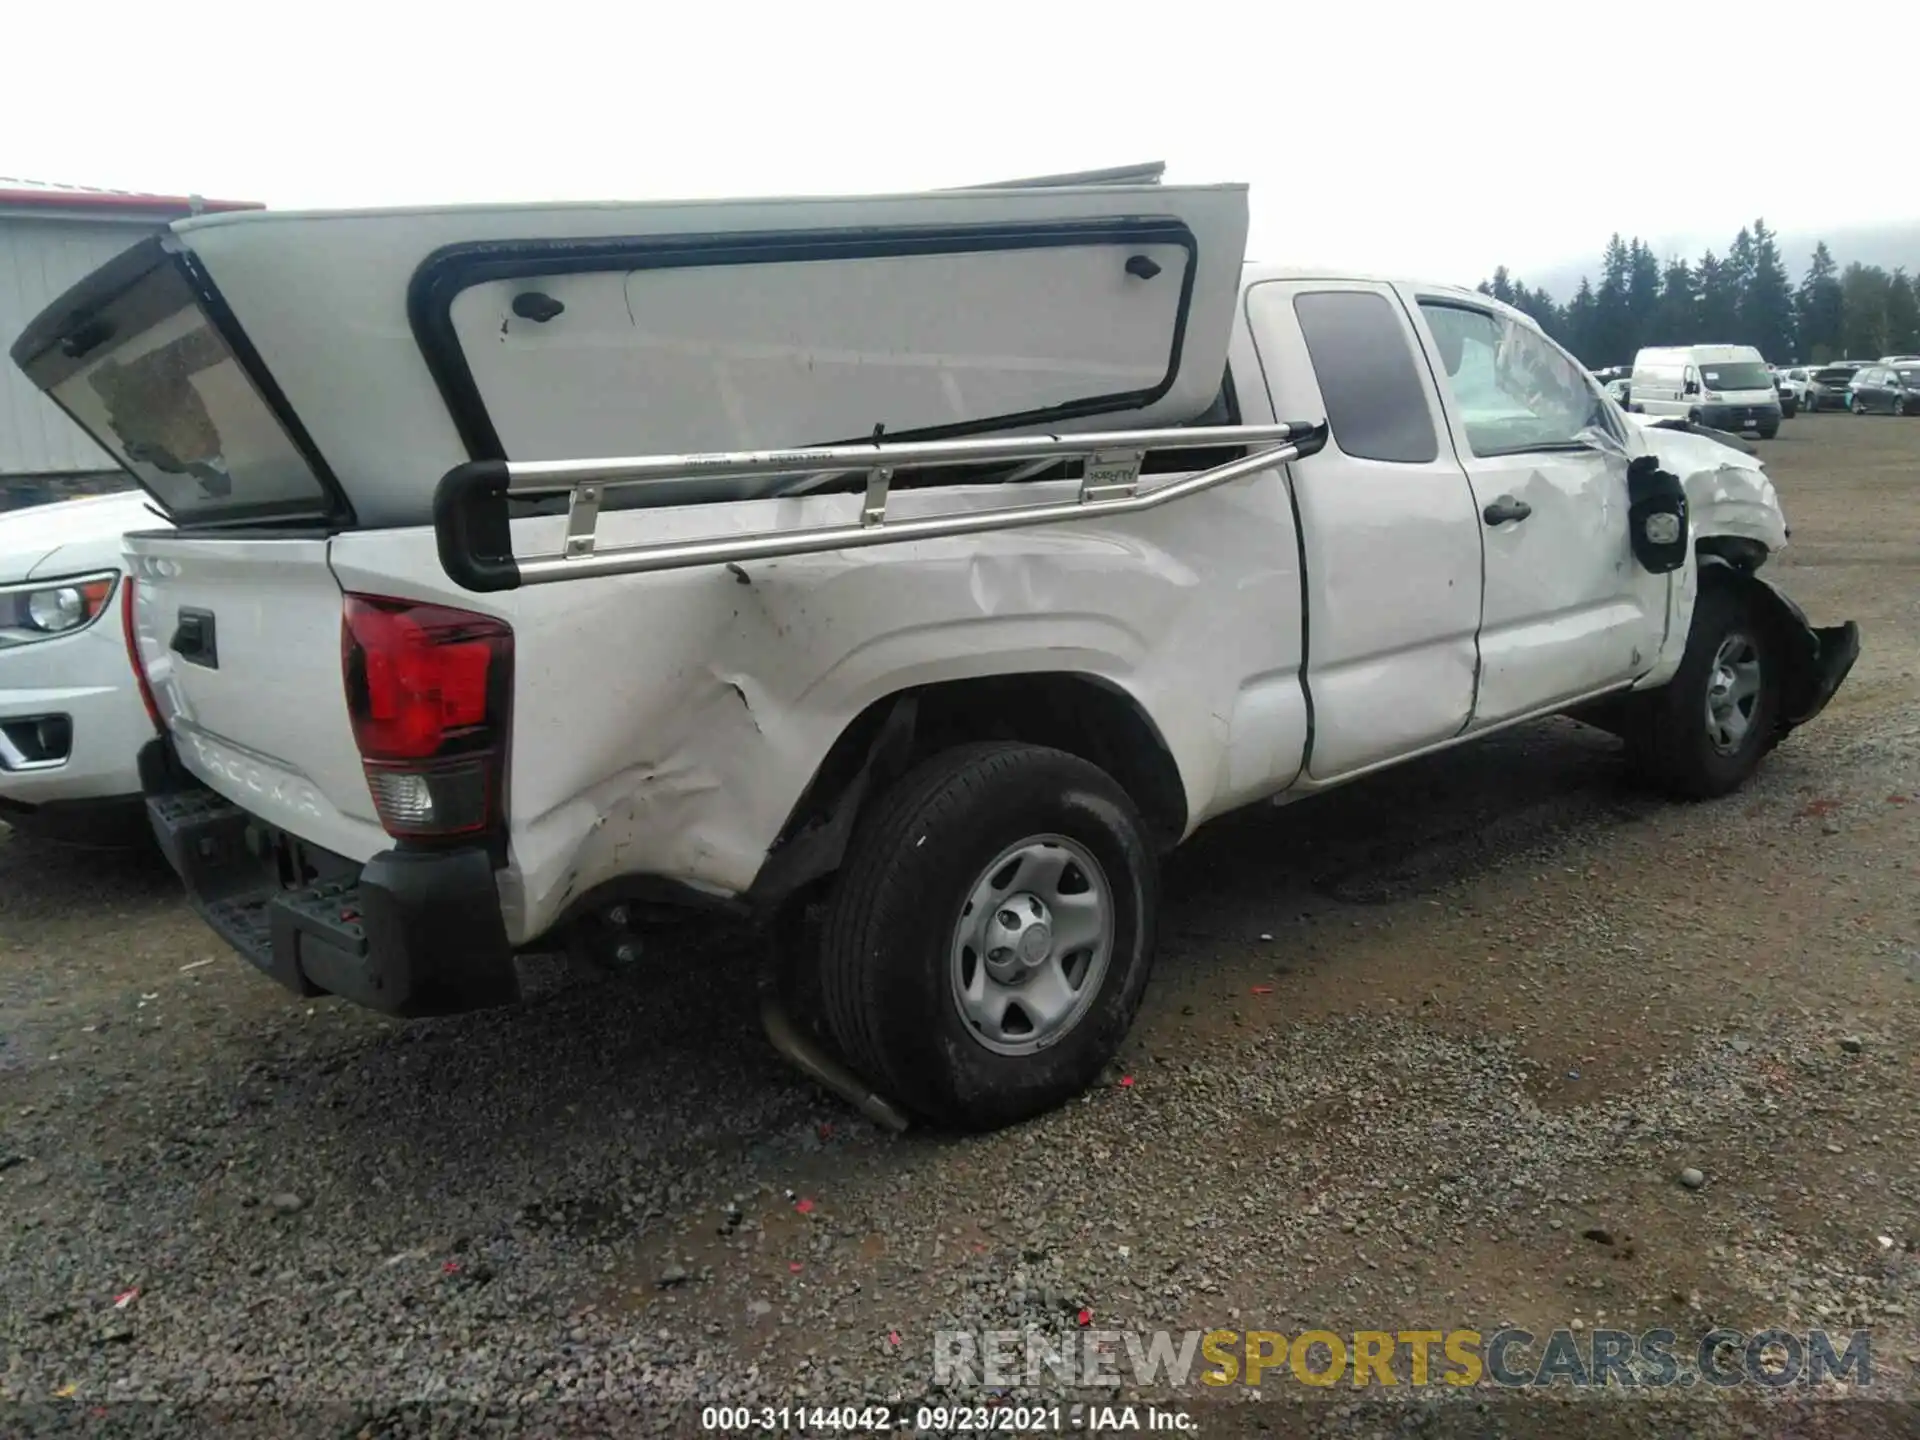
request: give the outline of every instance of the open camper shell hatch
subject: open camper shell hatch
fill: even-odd
[[[527,465],[619,457],[789,451],[872,443],[1145,431],[1235,419],[1224,375],[1248,227],[1245,186],[1163,186],[1155,166],[898,196],[464,207],[363,212],[256,212],[185,219],[111,262],[51,305],[14,343],[15,362],[121,461],[180,527],[332,531],[427,524],[442,476],[478,461]],[[609,505],[756,499],[820,487],[823,477],[767,469],[719,478],[712,463],[671,479],[654,478]]]

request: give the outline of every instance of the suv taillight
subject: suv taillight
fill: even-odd
[[[447,607],[351,593],[344,598],[342,660],[348,707],[371,795],[384,829],[397,839],[465,835],[489,830],[500,814],[511,693],[512,631],[498,619]]]

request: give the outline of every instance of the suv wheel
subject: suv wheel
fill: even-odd
[[[1157,863],[1143,823],[1126,793],[1103,770],[1064,752],[1021,743],[967,745],[936,755],[899,781],[861,822],[829,902],[821,936],[821,994],[827,1022],[843,1055],[876,1089],[939,1125],[975,1130],[1006,1126],[1055,1107],[1085,1090],[1117,1052],[1141,1002],[1151,966],[1157,898]]]

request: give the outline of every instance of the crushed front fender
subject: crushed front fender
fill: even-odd
[[[1748,577],[1766,599],[1778,622],[1779,632],[1789,640],[1779,725],[1781,736],[1815,718],[1827,705],[1855,665],[1862,647],[1858,624],[1850,620],[1835,626],[1815,628],[1795,600],[1769,581],[1756,575]]]

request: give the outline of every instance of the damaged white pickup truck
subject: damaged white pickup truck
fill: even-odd
[[[1619,732],[1647,775],[1683,797],[1726,793],[1835,693],[1859,651],[1856,627],[1816,628],[1757,573],[1787,538],[1775,491],[1755,459],[1705,437],[1631,421],[1525,316],[1465,289],[1246,265],[1244,186],[1168,187],[1149,171],[886,197],[221,215],[184,220],[101,269],[37,318],[12,349],[17,364],[131,471],[179,528],[130,536],[127,626],[159,734],[142,759],[151,820],[201,915],[255,966],[300,994],[328,993],[406,1017],[512,1000],[516,954],[591,932],[617,952],[642,905],[691,904],[768,917],[782,940],[768,1026],[785,1052],[880,1115],[977,1128],[1011,1123],[1073,1097],[1116,1052],[1141,1001],[1154,951],[1157,856],[1226,810],[1300,797],[1529,718],[1570,711]]]

